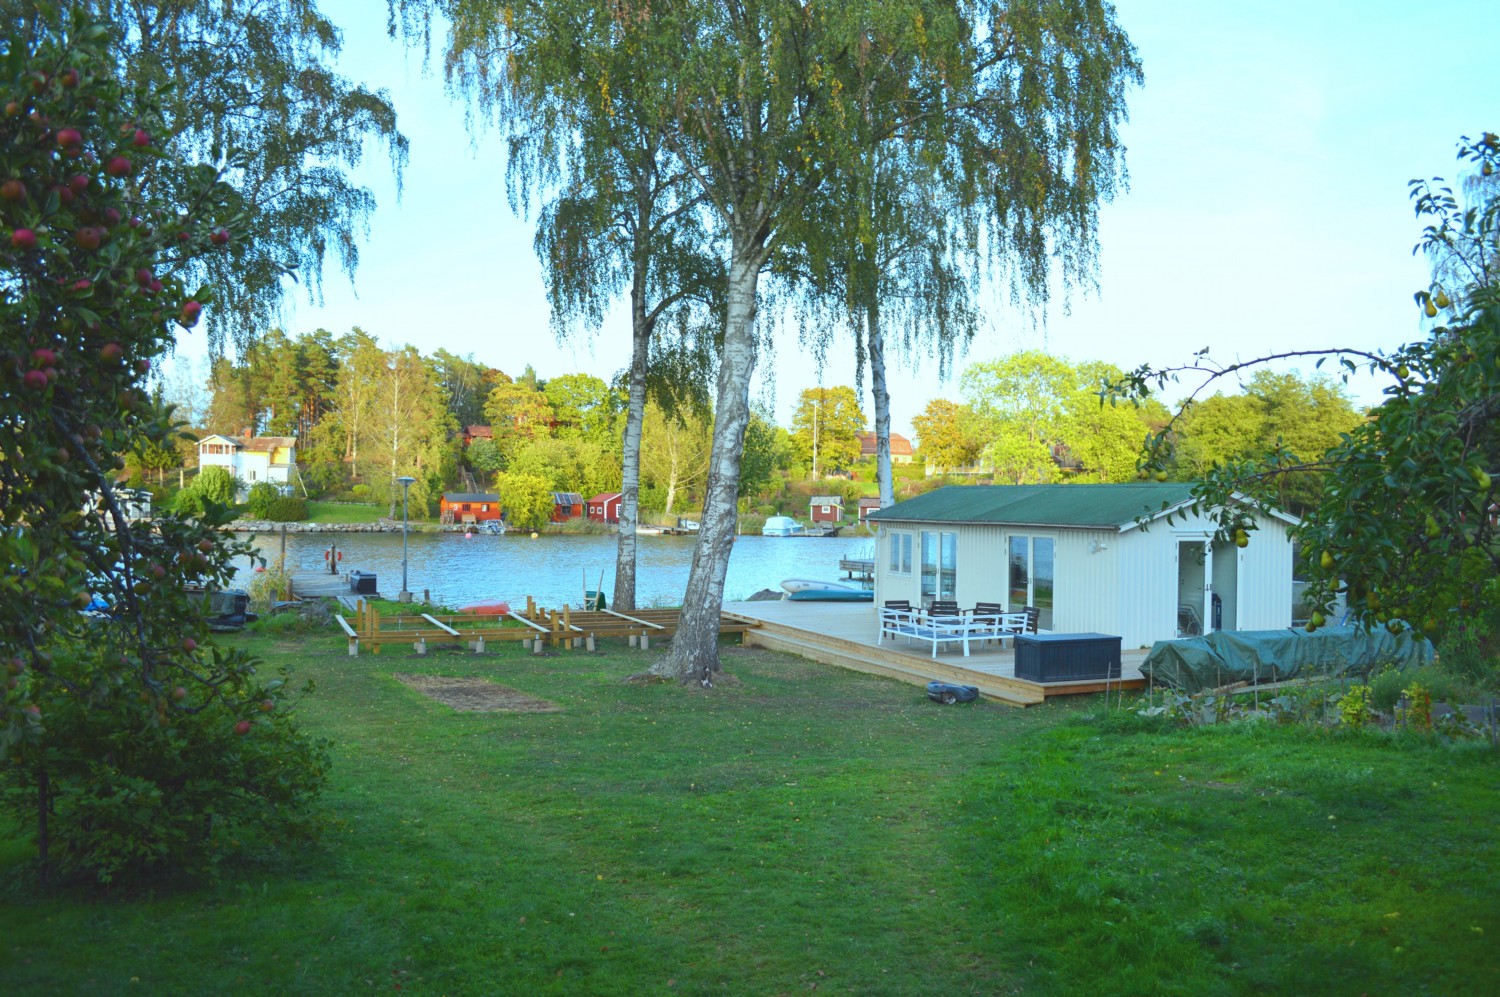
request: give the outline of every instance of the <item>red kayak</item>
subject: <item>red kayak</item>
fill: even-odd
[[[510,612],[509,604],[504,601],[491,602],[474,604],[460,608],[459,613],[483,616],[504,616]]]

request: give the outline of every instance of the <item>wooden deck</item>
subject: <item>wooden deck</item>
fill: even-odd
[[[331,574],[325,570],[296,570],[289,573],[292,591],[294,597],[311,598],[327,597],[336,599],[348,609],[353,610],[361,597],[351,593],[347,574]]]
[[[877,643],[879,632],[876,609],[871,604],[782,601],[725,603],[724,615],[761,624],[744,635],[746,644],[800,655],[820,662],[872,674],[881,675],[924,686],[932,679],[976,687],[988,698],[1018,706],[1036,705],[1051,697],[1138,688],[1145,686],[1139,667],[1148,652],[1144,649],[1123,649],[1121,680],[1041,684],[1014,677],[1014,646],[1001,650],[996,643],[972,644],[967,658],[959,645],[948,645],[933,658],[930,645],[901,640]]]

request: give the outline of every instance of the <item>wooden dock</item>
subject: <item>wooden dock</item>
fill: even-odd
[[[298,570],[289,572],[293,597],[307,598],[335,598],[350,609],[354,609],[357,602],[362,597],[351,592],[347,573],[331,574],[325,570]],[[377,593],[373,598],[380,598]]]
[[[972,644],[967,658],[958,645],[949,645],[932,658],[930,645],[897,640],[877,643],[879,631],[877,610],[870,604],[848,603],[779,601],[726,603],[723,614],[760,625],[745,634],[745,644],[795,654],[828,664],[924,686],[932,680],[977,687],[985,697],[1016,706],[1036,705],[1051,697],[1141,688],[1146,684],[1138,668],[1148,652],[1146,648],[1122,651],[1122,678],[1108,681],[1037,683],[1014,677],[1014,648],[1000,649],[998,643]]]

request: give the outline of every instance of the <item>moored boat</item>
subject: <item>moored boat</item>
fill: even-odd
[[[788,593],[787,598],[793,601],[818,601],[863,602],[873,601],[873,590],[844,582],[794,578],[781,581],[781,587]]]

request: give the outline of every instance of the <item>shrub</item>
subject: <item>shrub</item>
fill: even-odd
[[[368,499],[371,493],[369,484],[359,483],[353,485],[350,489],[350,494],[357,500],[362,501]]]
[[[249,490],[246,502],[246,510],[253,519],[264,519],[268,518],[270,507],[280,496],[279,490],[269,482],[257,482]]]
[[[301,497],[281,496],[273,500],[268,506],[265,518],[275,522],[287,522],[304,521],[309,517],[306,503]]]
[[[284,557],[279,557],[266,565],[264,571],[257,571],[250,583],[248,590],[251,611],[263,615],[270,613],[276,601],[286,597],[290,582],[290,576],[285,567]]]

